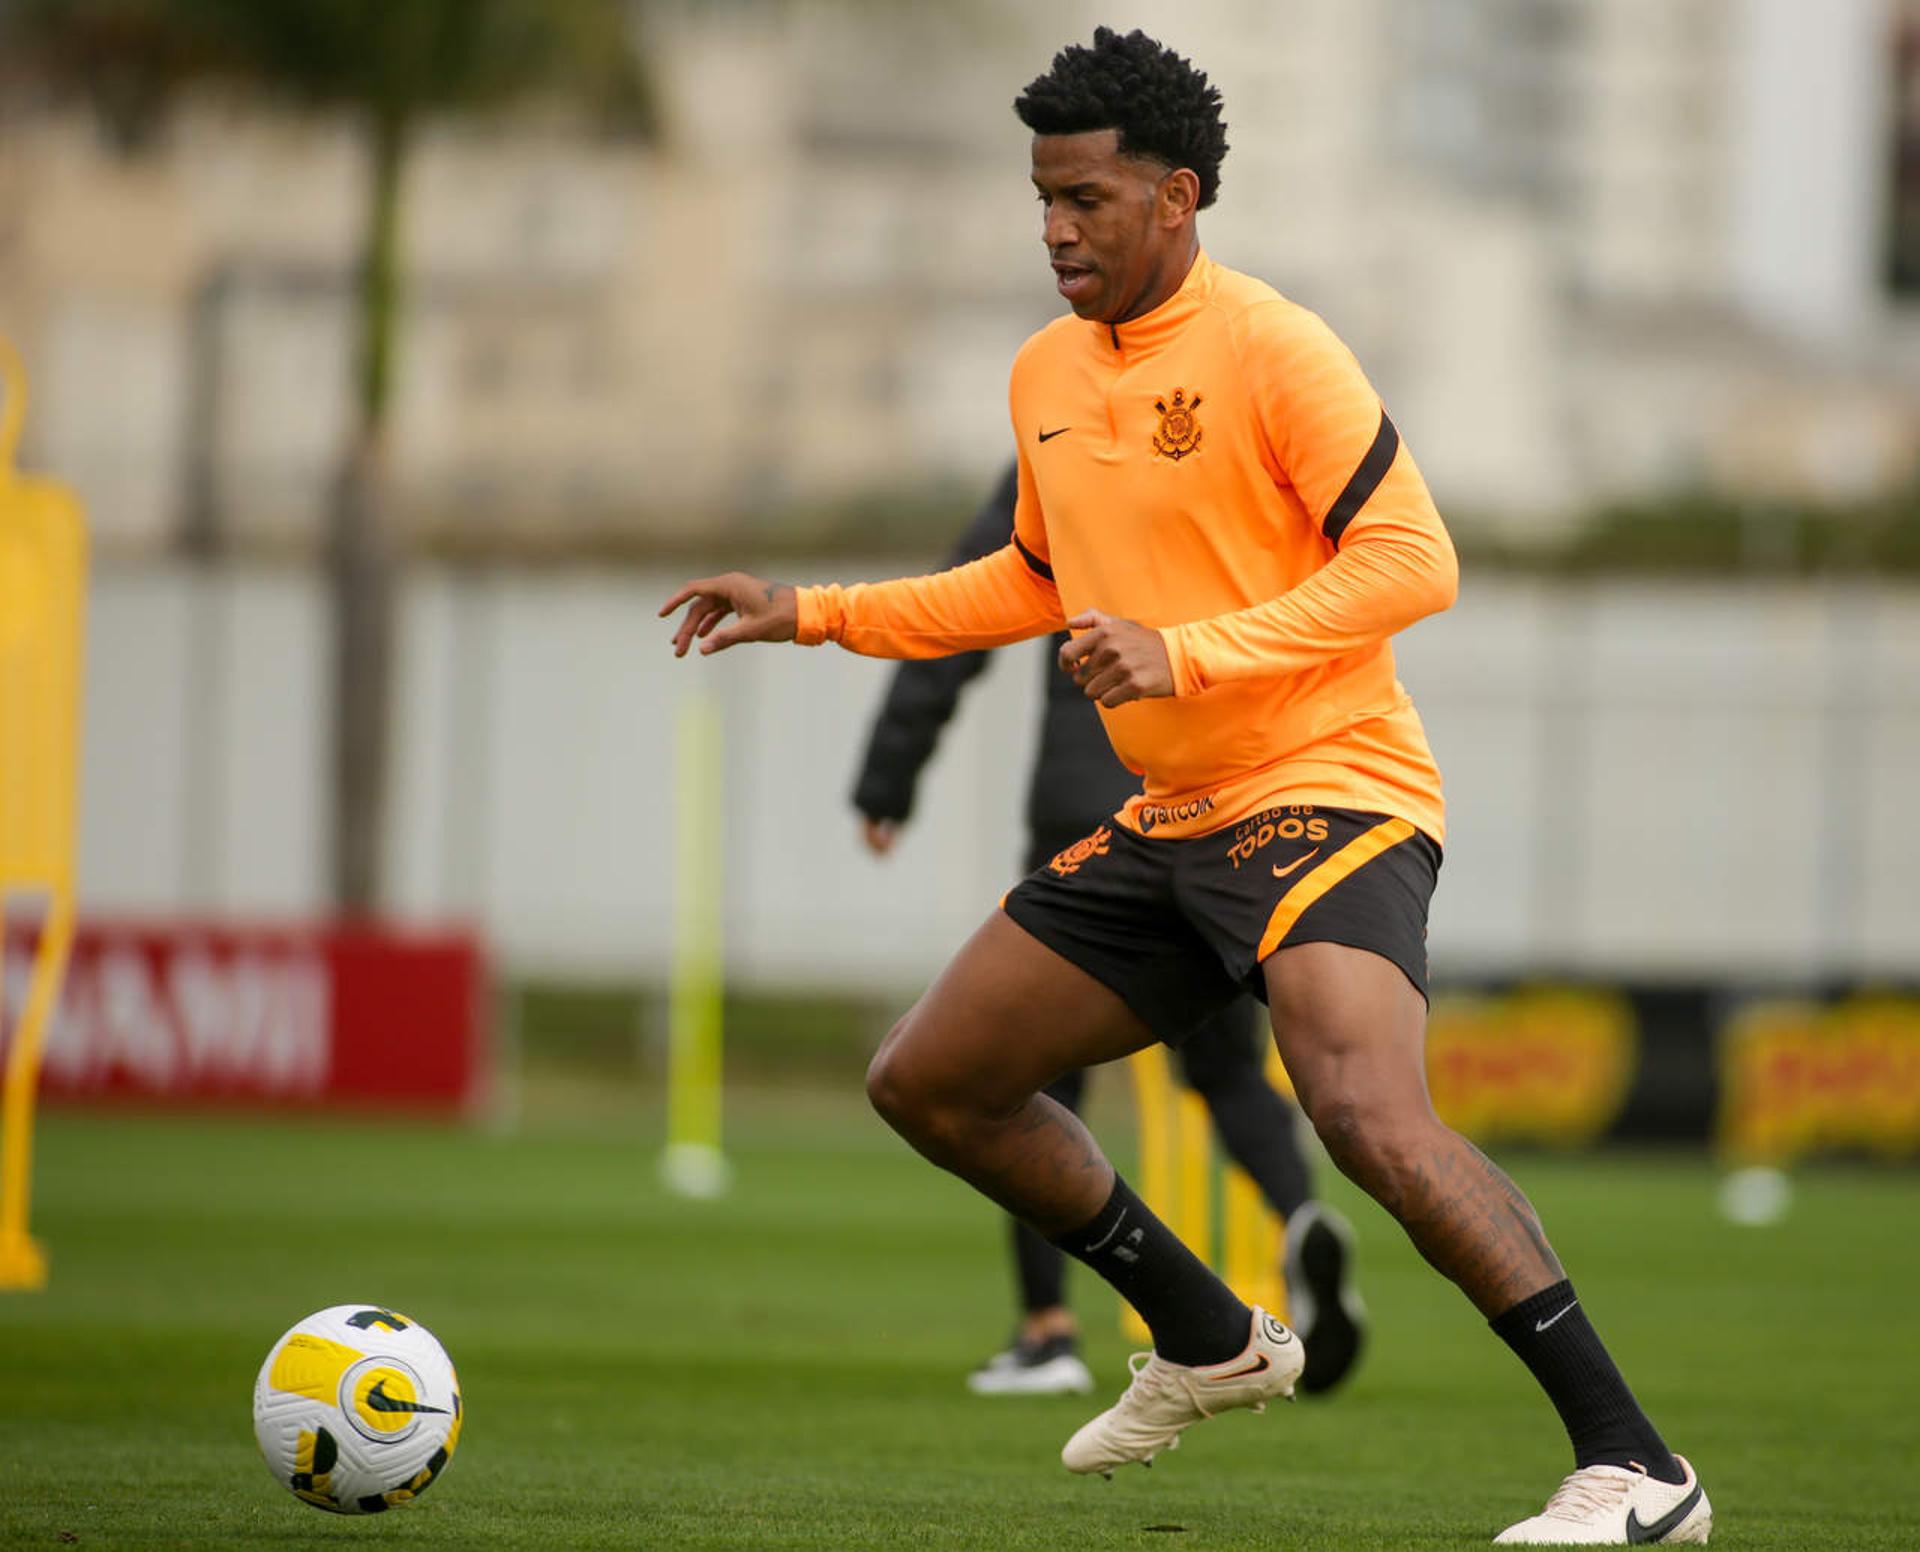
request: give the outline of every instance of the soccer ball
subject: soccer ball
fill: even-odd
[[[458,1379],[446,1352],[426,1328],[392,1310],[375,1305],[348,1304],[329,1307],[297,1323],[275,1343],[259,1373],[254,1390],[254,1431],[271,1473],[300,1499],[321,1509],[344,1514],[378,1513],[412,1501],[443,1473],[458,1444],[464,1417]]]

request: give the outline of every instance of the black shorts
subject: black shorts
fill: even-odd
[[[1261,962],[1279,948],[1316,940],[1371,950],[1397,965],[1425,998],[1427,910],[1441,861],[1440,847],[1404,819],[1310,805],[1275,807],[1203,837],[1146,839],[1116,824],[1105,824],[1037,869],[1007,895],[1003,908],[1018,925],[1117,993],[1160,1039],[1175,1042],[1244,992],[1266,998]]]

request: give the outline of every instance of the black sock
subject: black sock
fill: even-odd
[[[1564,1280],[1526,1299],[1489,1322],[1493,1330],[1515,1351],[1547,1394],[1567,1429],[1578,1468],[1596,1464],[1639,1465],[1659,1481],[1679,1483],[1685,1475],[1658,1433],[1642,1411],[1581,1308],[1569,1280]]]
[[[1099,1274],[1139,1313],[1153,1335],[1155,1352],[1170,1362],[1196,1366],[1223,1362],[1243,1352],[1250,1338],[1251,1310],[1155,1216],[1117,1174],[1107,1203],[1086,1226],[1052,1240],[1054,1244]]]
[[[1016,1219],[1009,1219],[1012,1226],[1012,1248],[1021,1309],[1024,1314],[1060,1307],[1064,1302],[1064,1257],[1059,1249],[1030,1227]]]

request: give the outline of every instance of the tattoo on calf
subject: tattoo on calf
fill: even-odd
[[[955,1170],[1004,1208],[1046,1234],[1065,1233],[1091,1218],[1111,1190],[1113,1171],[1097,1142],[1075,1114],[1045,1095],[1035,1095],[1009,1116],[999,1146],[976,1155],[970,1167]]]
[[[1460,1287],[1483,1313],[1494,1314],[1565,1275],[1529,1202],[1508,1177],[1471,1143],[1455,1135],[1446,1149],[1416,1164],[1397,1204],[1388,1204],[1425,1258]]]

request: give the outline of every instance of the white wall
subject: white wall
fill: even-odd
[[[1734,143],[1728,236],[1735,294],[1756,319],[1812,341],[1828,344],[1856,341],[1879,317],[1878,245],[1887,171],[1890,9],[1887,0],[1739,0],[1732,10],[1735,46],[1730,54]]]
[[[1887,586],[1552,583],[1472,575],[1458,607],[1406,636],[1400,658],[1448,780],[1452,826],[1431,937],[1438,976],[1547,972],[1920,976],[1920,832],[1908,819],[1920,758],[1920,589]],[[405,590],[389,878],[394,906],[408,917],[475,919],[514,968],[611,975],[659,973],[669,951],[673,889],[671,728],[684,696],[712,695],[725,721],[725,867],[731,971],[748,982],[822,985],[864,981],[907,992],[927,978],[1012,881],[1039,688],[1038,645],[1008,649],[965,701],[899,851],[879,862],[860,849],[846,795],[889,667],[832,650],[751,650],[675,664],[653,610],[677,578],[640,574],[485,575],[420,572]],[[326,871],[326,623],[318,579],[299,572],[108,569],[96,579],[91,626],[81,881],[88,908],[298,914],[319,910]]]

